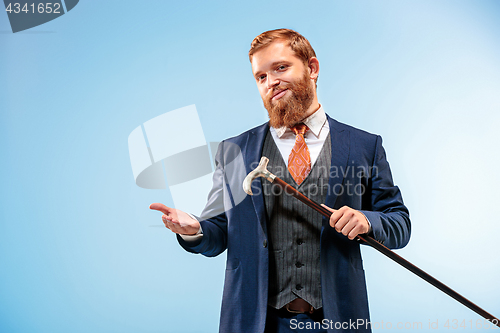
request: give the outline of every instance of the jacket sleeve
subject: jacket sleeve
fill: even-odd
[[[218,255],[224,251],[227,247],[227,216],[224,207],[224,190],[225,186],[224,163],[224,142],[220,142],[215,159],[215,171],[213,175],[213,185],[208,197],[207,203],[199,219],[203,233],[202,237],[195,241],[186,241],[177,234],[178,243],[187,251],[193,253],[199,253],[209,257],[213,257]]]
[[[368,202],[371,207],[361,211],[368,219],[371,224],[373,237],[378,241],[390,248],[395,249],[404,247],[409,241],[411,232],[411,227],[408,208],[403,203],[402,196],[398,187],[394,185],[389,165],[387,161],[385,151],[382,145],[382,138],[377,136],[374,158],[369,181]]]

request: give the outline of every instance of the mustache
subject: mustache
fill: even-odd
[[[274,88],[267,93],[266,98],[269,100],[271,100],[275,95],[284,90],[289,89],[290,89],[290,86],[287,84],[280,84]]]

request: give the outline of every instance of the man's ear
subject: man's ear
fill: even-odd
[[[312,57],[309,59],[308,66],[310,73],[310,78],[316,80],[319,74],[319,62],[317,58],[316,57]]]

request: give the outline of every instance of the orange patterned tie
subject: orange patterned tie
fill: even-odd
[[[310,153],[308,148],[305,142],[304,135],[309,128],[304,124],[298,124],[290,129],[296,134],[296,139],[294,147],[293,147],[288,160],[288,169],[290,173],[298,185],[302,183],[309,173],[311,169],[311,164]]]

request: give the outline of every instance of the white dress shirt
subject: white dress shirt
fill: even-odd
[[[311,167],[313,167],[320,153],[324,143],[329,133],[329,124],[322,106],[318,110],[302,121],[310,129],[305,133],[304,137],[310,153],[311,163]],[[282,156],[286,166],[288,167],[288,159],[294,145],[295,145],[296,135],[290,128],[285,127],[275,128],[271,127],[270,130],[272,136]]]

